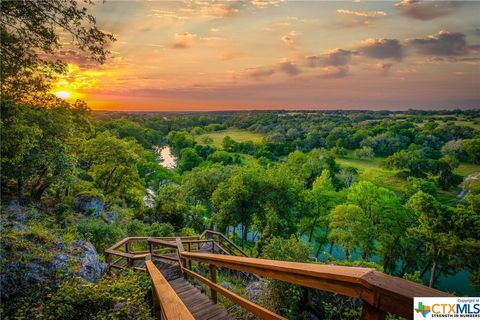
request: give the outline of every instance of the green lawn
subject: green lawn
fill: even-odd
[[[384,158],[376,158],[372,160],[361,160],[349,158],[338,158],[337,157],[336,162],[343,166],[348,166],[355,167],[355,168],[363,170],[368,169],[378,169],[379,167],[380,161]]]
[[[465,177],[471,174],[476,172],[480,172],[480,165],[464,163],[461,163],[457,169],[456,168],[455,173]]]
[[[463,126],[465,126],[473,128],[477,130],[480,130],[480,124],[470,120],[453,120],[455,121],[450,121],[452,122],[456,125]],[[437,123],[441,124],[446,122],[442,120],[438,120]],[[448,122],[450,122],[449,120]]]
[[[222,147],[222,142],[225,136],[230,136],[234,140],[238,142],[252,141],[253,142],[261,142],[265,135],[260,133],[256,133],[248,131],[236,129],[228,129],[226,130],[216,131],[196,136],[195,139],[197,143],[204,144],[203,140],[205,136],[209,137],[214,141],[210,144],[216,147]]]
[[[406,184],[406,179],[401,178],[396,175],[397,171],[393,170],[381,169],[367,169],[360,172],[359,176],[359,180],[369,181],[377,185],[391,190],[399,194],[403,194],[405,192]]]
[[[405,186],[406,180],[396,176],[397,171],[381,168],[380,165],[381,161],[385,159],[381,157],[377,157],[371,160],[360,160],[351,158],[349,155],[348,158],[336,158],[336,162],[343,167],[349,166],[357,168],[359,171],[358,181],[369,181],[375,184],[392,190],[398,193],[403,193]]]
[[[336,161],[340,166],[344,167],[349,166],[357,168],[359,171],[358,181],[362,180],[369,181],[383,187],[390,189],[399,194],[404,192],[406,185],[406,180],[397,176],[397,171],[385,169],[380,167],[380,162],[385,159],[378,157],[371,160],[363,160],[353,159],[350,154],[345,158],[337,158]],[[441,202],[448,205],[455,205],[458,200],[457,196],[460,191],[460,186],[449,191],[438,189],[437,199]],[[454,172],[464,177],[476,172],[480,172],[480,165],[461,163]]]

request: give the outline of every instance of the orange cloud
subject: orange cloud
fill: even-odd
[[[182,49],[191,47],[193,43],[197,37],[197,36],[198,35],[187,32],[182,32],[184,33],[176,33],[174,42],[172,46],[174,48],[180,48]]]
[[[352,27],[357,26],[372,26],[375,20],[387,16],[387,14],[383,11],[356,11],[345,9],[339,9],[336,11],[341,19],[341,23],[346,26]]]

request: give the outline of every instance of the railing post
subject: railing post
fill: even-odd
[[[188,267],[191,271],[192,267],[192,263],[191,259],[188,259]],[[191,252],[191,244],[192,243],[188,242],[187,243],[188,252]]]
[[[213,239],[212,242],[212,253],[215,253],[215,243]]]
[[[110,270],[111,268],[110,269],[111,261],[111,257],[109,253],[105,253],[105,261],[107,264],[107,272],[108,272],[112,271]]]
[[[361,316],[361,320],[384,320],[386,317],[386,312],[376,308],[364,300],[363,303],[362,313]]]
[[[210,271],[211,281],[214,283],[216,283],[216,266],[212,264],[210,264]],[[216,303],[218,302],[217,294],[217,292],[215,289],[211,288],[211,297],[215,304]]]

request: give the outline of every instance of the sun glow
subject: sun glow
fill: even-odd
[[[66,91],[57,91],[53,93],[55,94],[54,95],[59,98],[62,99],[66,100],[67,99],[71,97],[71,96],[70,92]]]

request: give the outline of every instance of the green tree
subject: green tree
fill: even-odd
[[[151,209],[147,212],[147,219],[150,223],[159,222],[171,224],[177,231],[184,227],[188,208],[186,204],[184,195],[179,185],[173,184],[169,184],[159,189],[155,207]]]
[[[228,167],[216,164],[208,167],[197,167],[188,172],[185,172],[182,178],[182,187],[187,197],[191,203],[201,202],[204,203],[211,209],[211,198],[213,193],[219,184],[225,181],[235,173],[233,167]]]
[[[365,146],[360,149],[355,150],[354,155],[357,159],[364,159],[369,160],[373,159],[375,155],[374,151],[371,147]]]
[[[418,178],[412,177],[408,177],[407,179],[406,192],[407,196],[411,196],[420,191],[430,194],[434,196],[436,195],[437,186],[436,186],[435,182],[432,181],[428,179]]]
[[[399,258],[401,249],[398,245],[400,240],[402,239],[411,220],[401,205],[400,199],[391,191],[377,186],[370,182],[362,181],[351,186],[347,191],[347,204],[338,206],[330,213],[330,232],[329,239],[333,241],[343,241],[348,247],[346,251],[351,251],[354,246],[360,249],[361,255],[364,260],[373,255],[378,253],[382,258],[383,266],[385,270],[395,270],[397,262]]]
[[[244,246],[247,237],[247,234],[252,223],[254,213],[258,212],[261,208],[261,203],[259,197],[262,191],[260,188],[261,181],[259,169],[255,167],[248,167],[240,169],[226,181],[219,184],[217,188],[212,195],[212,202],[215,214],[214,217],[222,231],[228,226],[233,226],[242,225],[242,242]]]
[[[129,203],[138,207],[142,205],[142,200],[145,193],[145,188],[138,172],[139,165],[145,162],[146,155],[142,147],[134,140],[119,139],[108,132],[103,132],[86,142],[82,153],[81,160],[86,166],[86,173],[92,181],[95,188],[111,199],[124,199]]]
[[[464,153],[467,161],[471,163],[480,164],[480,138],[476,138],[474,139],[467,139],[463,140],[463,141],[461,149],[462,153]]]
[[[181,172],[189,171],[203,162],[203,158],[199,156],[195,149],[191,148],[183,148],[181,152],[180,160],[178,164],[178,167]]]
[[[77,158],[76,151],[90,128],[88,117],[88,111],[84,104],[79,103],[74,105],[63,103],[51,108],[44,108],[12,103],[4,100],[1,105],[2,120],[1,118],[2,187],[4,192],[9,193],[9,187],[15,183],[17,196],[21,200],[26,195],[28,199],[39,200],[47,189],[56,188],[62,195],[75,180]]]
[[[268,293],[264,303],[274,310],[278,313],[285,316],[289,319],[298,319],[303,307],[302,303],[306,298],[306,291],[303,287],[289,284],[285,282],[272,280],[268,283]],[[271,238],[268,244],[265,246],[262,257],[269,259],[299,262],[305,262],[309,261],[309,255],[311,248],[308,244],[304,244],[292,235],[287,239],[276,237]],[[284,300],[285,296],[289,296],[288,301]]]
[[[392,251],[396,247],[396,242],[401,238],[405,231],[405,226],[409,220],[407,215],[403,209],[399,198],[391,191],[387,189],[379,187],[370,182],[362,181],[353,185],[348,189],[347,196],[347,201],[358,206],[362,211],[367,223],[364,227],[366,231],[366,237],[362,238],[361,245],[362,258],[365,259],[375,252],[375,239],[380,245],[378,253],[382,256],[383,264],[385,269],[394,268],[396,253]]]
[[[366,246],[370,246],[370,240],[368,231],[365,227],[369,223],[362,211],[361,208],[356,205],[350,204],[345,205],[337,205],[331,212],[329,218],[329,225],[330,231],[328,237],[331,242],[342,245],[345,252],[345,258],[349,261],[351,252],[358,247],[363,247],[364,251]]]
[[[64,49],[68,45],[76,47],[86,52],[91,59],[103,63],[108,53],[106,45],[115,39],[112,35],[98,29],[95,24],[95,18],[87,12],[92,3],[85,0],[82,7],[76,0],[52,0],[50,1],[2,1],[0,8],[0,32],[2,57],[0,66],[1,74],[2,97],[25,102],[37,100],[39,94],[44,95],[48,90],[51,80],[55,78],[56,74],[66,71],[66,65],[58,59]],[[57,60],[51,58],[56,55]]]
[[[300,216],[298,205],[303,189],[303,184],[294,178],[285,166],[273,166],[267,169],[266,174],[260,177],[257,198],[261,207],[254,213],[254,228],[260,232],[260,238],[256,245],[257,253],[261,254],[264,245],[269,242],[270,238],[274,236],[287,238],[298,232],[298,223]]]
[[[100,253],[107,248],[112,245],[122,237],[123,233],[121,229],[117,225],[107,224],[103,219],[97,218],[89,218],[81,221],[78,225],[76,229],[78,236],[82,239],[90,241],[96,248]]]
[[[434,197],[421,191],[420,191],[409,199],[405,206],[418,218],[416,224],[409,229],[410,234],[424,244],[425,248],[425,256],[431,268],[430,274],[429,287],[433,286],[441,271],[447,272],[449,268],[449,250],[450,244],[453,239],[449,231],[451,218],[448,211],[443,209]]]
[[[330,157],[326,151],[322,149],[315,149],[306,154],[300,151],[295,151],[289,154],[285,166],[287,166],[293,177],[303,182],[306,188],[310,188],[317,177],[321,174],[324,169],[328,169],[330,172],[334,173],[338,172],[338,167],[332,157]]]
[[[228,165],[233,164],[239,162],[238,155],[225,151],[221,150],[217,150],[208,156],[207,160],[211,161],[215,163],[221,163],[224,165]]]
[[[238,143],[229,136],[225,136],[223,139],[222,144],[223,149],[229,152],[234,152],[237,150],[238,144]]]
[[[168,135],[167,137],[169,145],[172,147],[177,154],[180,153],[183,148],[190,148],[194,146],[195,145],[195,141],[193,137],[194,136],[192,136],[186,132],[182,131],[171,131]]]
[[[338,204],[341,200],[340,194],[336,192],[332,182],[331,176],[329,171],[325,169],[319,177],[314,182],[311,190],[306,190],[304,194],[303,205],[302,212],[303,210],[301,225],[302,223],[302,232],[308,234],[308,242],[312,242],[313,238],[318,245],[317,257],[323,245],[327,242],[327,238],[329,223],[329,217],[328,217],[330,210]]]

